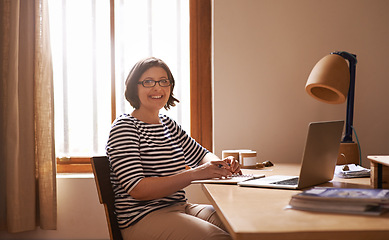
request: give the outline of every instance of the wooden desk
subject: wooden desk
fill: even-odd
[[[283,209],[287,206],[292,195],[302,191],[296,190],[282,190],[274,189],[241,187],[232,185],[203,184],[203,190],[215,208],[222,220],[234,239],[238,240],[245,239],[328,239],[333,240],[338,239],[347,240],[365,239],[389,239],[389,212],[378,217],[374,216],[345,215],[328,213],[308,212],[288,209],[288,210]],[[299,169],[299,165],[295,164],[275,164],[277,165],[268,169],[273,171],[249,170],[245,170],[244,173],[263,173],[267,176],[278,174],[298,175]],[[370,178],[348,179],[341,179],[337,178],[332,181],[321,186],[370,188]]]

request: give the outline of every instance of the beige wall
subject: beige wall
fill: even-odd
[[[260,160],[270,160],[276,162],[300,162],[308,123],[314,121],[345,119],[346,104],[332,105],[319,102],[307,95],[304,88],[308,76],[315,63],[327,54],[336,50],[357,54],[356,91],[354,125],[361,143],[363,166],[369,166],[366,155],[389,154],[389,14],[389,1],[343,0],[312,1],[308,0],[214,0],[214,152],[220,156],[222,149],[248,148],[257,150]]]

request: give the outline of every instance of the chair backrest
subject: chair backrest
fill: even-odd
[[[120,231],[116,217],[114,205],[114,194],[111,183],[110,178],[110,170],[108,158],[105,156],[100,156],[98,157],[92,157],[91,162],[96,184],[99,197],[100,203],[104,205],[107,222],[110,236],[110,240],[121,240],[123,239]]]

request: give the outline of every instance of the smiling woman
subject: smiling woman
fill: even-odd
[[[217,218],[213,207],[209,205],[193,205],[187,202],[183,188],[187,187],[194,180],[199,180],[217,177],[225,177],[240,173],[240,168],[238,160],[231,158],[220,159],[202,146],[191,137],[187,133],[178,123],[168,116],[159,113],[162,108],[168,109],[178,101],[173,95],[173,91],[175,83],[173,75],[167,65],[160,59],[153,57],[139,60],[131,70],[126,81],[126,97],[134,108],[131,114],[123,114],[116,118],[112,125],[109,138],[106,146],[107,154],[110,165],[111,181],[115,195],[115,207],[120,228],[124,239],[216,239],[231,239],[221,221]],[[166,224],[152,224],[161,220],[165,219]],[[182,223],[177,227],[177,221]]]

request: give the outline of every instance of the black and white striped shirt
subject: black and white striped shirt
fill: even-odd
[[[192,138],[173,120],[165,115],[160,115],[161,124],[151,124],[145,123],[127,114],[124,114],[117,118],[112,126],[106,149],[110,162],[111,170],[111,180],[115,196],[115,205],[119,227],[126,228],[135,223],[152,211],[166,207],[179,202],[185,202],[186,199],[184,190],[180,190],[173,194],[159,199],[144,201],[137,200],[133,198],[128,194],[137,184],[142,179],[146,177],[162,177],[176,174],[184,170],[186,165],[195,168],[208,152]]]

